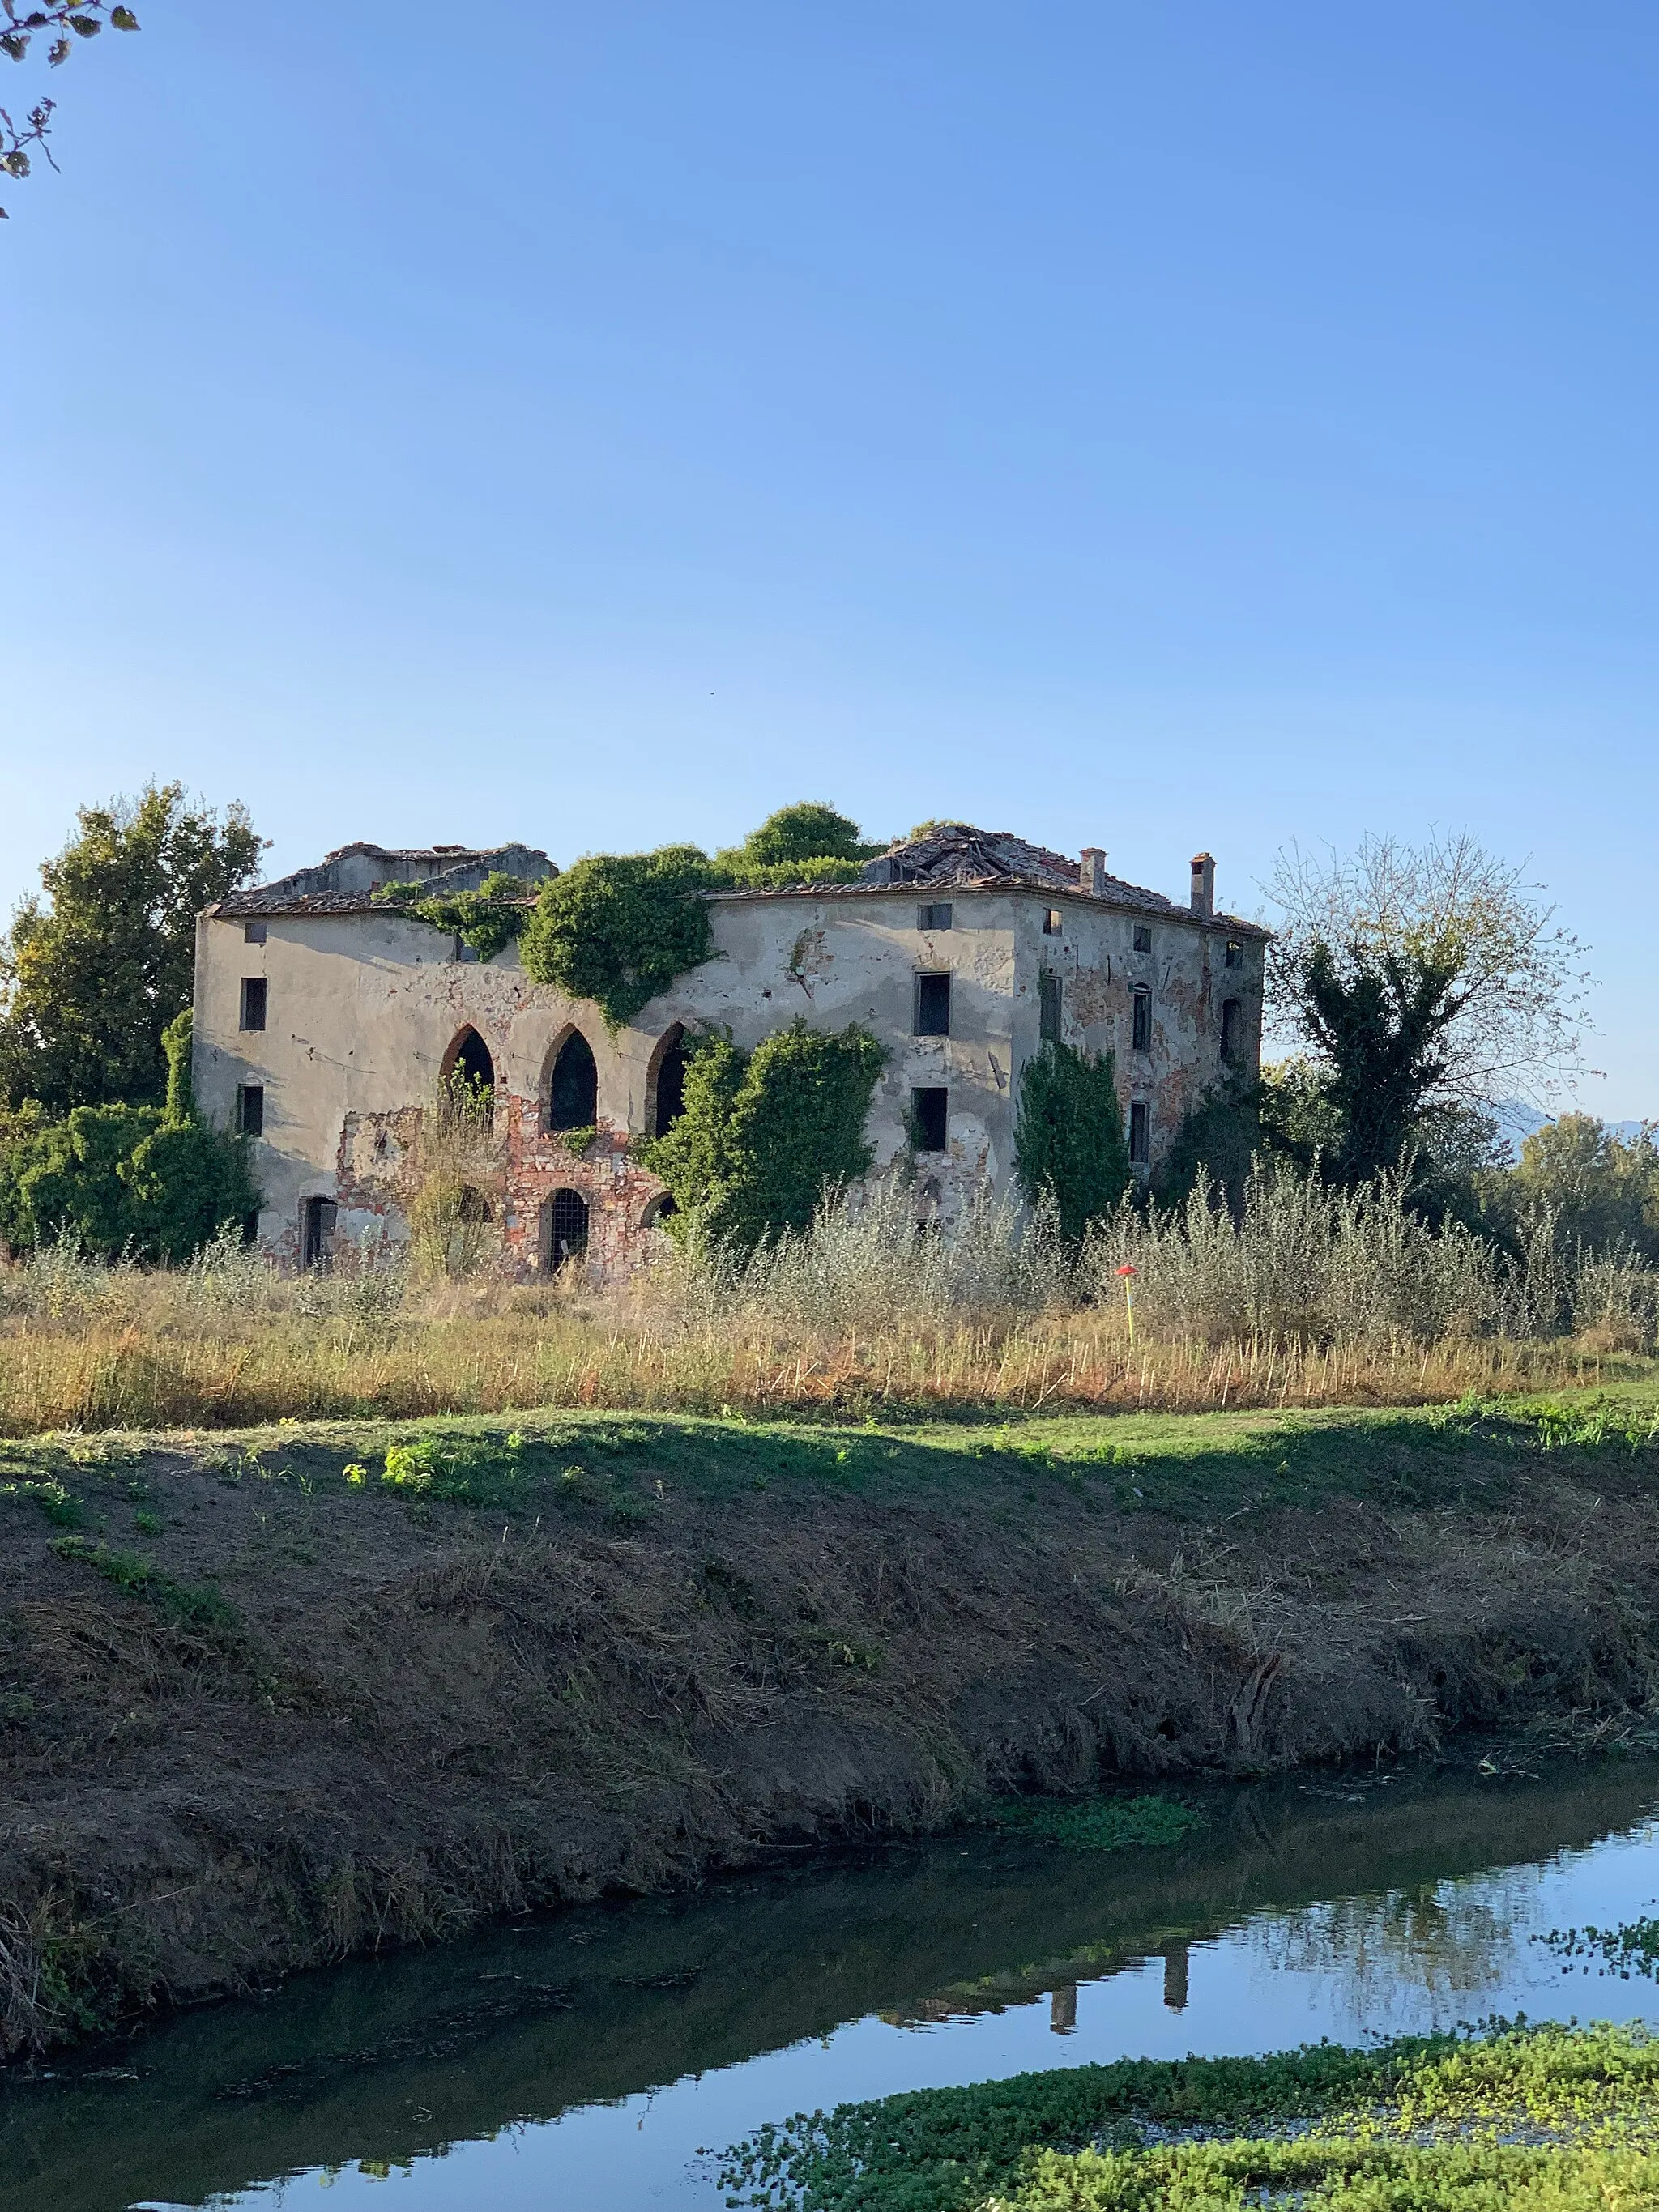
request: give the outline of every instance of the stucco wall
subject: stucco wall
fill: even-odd
[[[1033,892],[954,891],[949,931],[919,932],[915,890],[836,896],[715,899],[716,958],[685,976],[613,1038],[595,1008],[529,980],[511,946],[490,963],[459,959],[454,939],[388,914],[266,915],[264,943],[246,943],[243,918],[205,916],[198,926],[195,1066],[197,1097],[210,1119],[232,1123],[239,1084],[264,1085],[264,1132],[255,1146],[262,1242],[289,1261],[298,1259],[301,1207],[313,1195],[337,1200],[337,1244],[373,1228],[402,1235],[398,1178],[412,1126],[407,1111],[432,1097],[455,1037],[470,1024],[495,1060],[498,1128],[504,1144],[502,1243],[514,1265],[534,1267],[541,1202],[561,1187],[578,1189],[591,1205],[591,1263],[606,1274],[625,1270],[649,1244],[646,1217],[659,1186],[625,1152],[626,1138],[647,1130],[655,1054],[673,1029],[723,1028],[744,1049],[800,1016],[819,1029],[860,1023],[889,1051],[868,1129],[880,1165],[905,1149],[912,1087],[949,1088],[949,1151],[918,1159],[923,1194],[948,1215],[981,1176],[1004,1188],[1012,1170],[1012,1105],[1020,1066],[1038,1044],[1039,973],[1046,964],[1060,971],[1067,1041],[1116,1051],[1121,1093],[1152,1100],[1155,1159],[1188,1103],[1219,1072],[1219,1000],[1231,994],[1248,1000],[1250,1064],[1259,1040],[1261,945],[1243,940],[1244,969],[1221,974],[1225,932],[1176,916],[1152,921],[1152,953],[1133,953],[1134,916],[1083,898],[1055,898],[1061,934],[1043,934],[1044,900]],[[552,1062],[573,1028],[580,1028],[596,1057],[599,1138],[580,1160],[543,1124]],[[953,977],[951,1036],[912,1036],[915,974],[947,969]],[[1130,1053],[1130,993],[1139,981],[1153,990],[1153,1051]],[[251,1035],[238,1028],[243,978],[267,981],[266,1029]]]

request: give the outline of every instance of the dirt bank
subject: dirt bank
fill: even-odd
[[[385,1942],[452,1935],[495,1911],[678,1881],[775,1844],[940,1823],[986,1790],[1273,1767],[1425,1746],[1446,1730],[1561,1717],[1582,1732],[1643,1710],[1659,1690],[1659,1453],[1645,1440],[1651,1407],[1615,1419],[1407,1414],[1036,1422],[994,1431],[781,1429],[639,1418],[450,1424],[422,1431],[282,1429],[230,1440],[6,1447],[0,1477],[0,2036],[17,2052],[163,1998],[189,2000]]]

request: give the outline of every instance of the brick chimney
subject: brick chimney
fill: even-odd
[[[1214,914],[1214,882],[1215,863],[1212,856],[1205,851],[1194,856],[1191,864],[1191,886],[1190,904],[1193,914],[1207,919]]]
[[[1097,896],[1104,896],[1107,854],[1103,849],[1089,848],[1083,850],[1080,859],[1079,873],[1079,889],[1085,893]]]

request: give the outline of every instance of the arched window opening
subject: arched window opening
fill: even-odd
[[[660,1227],[678,1212],[677,1203],[672,1193],[662,1193],[653,1198],[648,1203],[641,1218],[641,1228]]]
[[[492,1208],[488,1196],[474,1185],[463,1185],[458,1202],[458,1213],[460,1222],[471,1227],[486,1224],[492,1218]]]
[[[684,1089],[689,1058],[683,1029],[678,1024],[660,1042],[657,1050],[652,1086],[651,1133],[660,1139],[684,1110]]]
[[[540,1210],[540,1251],[543,1273],[550,1274],[556,1273],[568,1261],[579,1260],[585,1252],[588,1237],[589,1208],[580,1193],[568,1188],[556,1191]]]
[[[580,1030],[572,1031],[554,1062],[549,1085],[547,1127],[554,1131],[592,1127],[597,1122],[598,1067],[591,1048]]]
[[[1237,999],[1231,999],[1224,1002],[1221,1011],[1221,1054],[1223,1060],[1231,1062],[1238,1057],[1241,1045],[1242,1004]]]
[[[443,1081],[469,1105],[479,1109],[486,1121],[492,1117],[495,1078],[492,1055],[481,1035],[470,1025],[462,1030],[447,1052],[442,1066]]]

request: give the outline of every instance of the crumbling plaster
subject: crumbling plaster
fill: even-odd
[[[470,1024],[491,1053],[504,1153],[502,1250],[514,1270],[535,1269],[541,1203],[561,1187],[579,1190],[590,1206],[589,1266],[605,1277],[627,1272],[657,1237],[646,1218],[662,1187],[628,1152],[628,1139],[647,1133],[654,1054],[672,1028],[722,1030],[745,1050],[799,1016],[826,1030],[860,1024],[888,1052],[867,1128],[879,1168],[907,1151],[911,1088],[949,1088],[948,1152],[918,1156],[919,1188],[948,1218],[981,1180],[1004,1189],[1011,1174],[1018,1072],[1039,1045],[1039,975],[1048,967],[1060,975],[1063,1036],[1088,1050],[1114,1050],[1121,1097],[1150,1101],[1155,1160],[1193,1101],[1219,1076],[1219,1000],[1235,994],[1246,1008],[1239,1053],[1254,1066],[1260,1034],[1261,940],[1245,940],[1241,969],[1223,971],[1225,928],[1176,911],[1152,919],[1089,897],[1018,889],[952,887],[951,929],[920,932],[915,888],[835,894],[720,894],[712,901],[716,957],[685,975],[613,1036],[596,1008],[530,980],[513,945],[486,963],[427,925],[382,911],[267,915],[262,943],[246,942],[243,916],[206,915],[198,928],[195,1079],[200,1107],[216,1122],[233,1123],[239,1084],[263,1085],[264,1123],[253,1162],[264,1194],[260,1241],[284,1262],[296,1262],[302,1201],[318,1195],[337,1202],[337,1243],[370,1233],[404,1236],[399,1166],[410,1139],[410,1109],[431,1098],[457,1035]],[[580,1027],[596,1058],[599,1135],[579,1159],[544,1123],[548,1083],[557,1044]],[[916,974],[931,970],[952,975],[951,1034],[942,1038],[912,1036]],[[253,1034],[238,1029],[242,978],[267,979],[267,1028]],[[1152,1052],[1131,1051],[1131,993],[1139,983],[1152,991]],[[1152,952],[1133,952],[1135,924],[1152,928]],[[1059,936],[1042,932],[1050,907],[1062,916]]]

